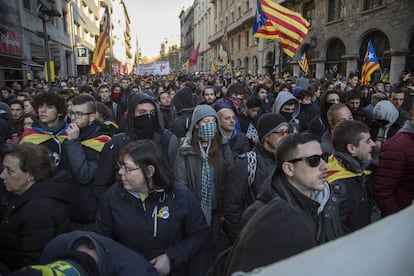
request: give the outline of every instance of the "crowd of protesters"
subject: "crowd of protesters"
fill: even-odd
[[[293,77],[288,74],[278,77],[243,75],[172,74],[165,76],[106,75],[67,77],[49,85],[39,80],[30,81],[23,85],[16,82],[0,88],[0,142],[1,146],[0,223],[0,275],[50,275],[57,272],[67,275],[228,275],[237,271],[246,271],[275,262],[353,232],[414,203],[414,100],[414,74],[403,72],[399,84],[389,84],[385,76],[376,76],[371,84],[361,86],[359,73],[352,73],[346,78],[335,78],[330,74],[319,80],[305,76]]]

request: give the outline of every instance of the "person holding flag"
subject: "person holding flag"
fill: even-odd
[[[371,76],[373,72],[380,69],[380,65],[379,63],[371,40],[369,40],[363,63],[361,75],[361,84],[365,85],[369,84],[371,80]]]

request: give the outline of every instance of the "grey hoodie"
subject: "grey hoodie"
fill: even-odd
[[[286,102],[292,99],[296,100],[295,101],[295,109],[292,115],[292,119],[289,123],[294,123],[299,124],[299,122],[296,118],[298,115],[300,111],[300,106],[298,101],[294,95],[289,92],[282,91],[278,93],[278,94],[273,105],[272,110],[274,113],[279,114],[282,107]]]

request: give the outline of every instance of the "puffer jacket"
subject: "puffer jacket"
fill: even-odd
[[[414,128],[411,126],[410,121],[406,121],[405,125],[396,135],[385,141],[381,148],[379,159],[379,163],[375,178],[375,197],[381,212],[382,216],[387,216],[411,205],[414,198]]]
[[[70,231],[70,222],[69,209],[68,205],[71,198],[73,186],[71,176],[65,171],[58,171],[55,176],[33,185],[21,195],[11,198],[0,222],[0,263],[5,263],[12,269],[20,268],[27,265],[39,263],[41,254],[44,247],[47,242],[59,234]]]

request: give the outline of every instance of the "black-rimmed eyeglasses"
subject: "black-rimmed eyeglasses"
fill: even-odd
[[[306,160],[309,166],[311,167],[315,167],[319,166],[321,158],[323,161],[328,162],[329,154],[327,153],[323,153],[320,155],[314,155],[306,157],[296,158],[285,162],[294,163],[299,162],[305,160]]]
[[[78,111],[74,112],[72,111],[68,111],[68,116],[70,117],[75,116],[76,118],[80,118],[83,116],[89,115],[94,113],[92,112],[84,112],[86,113]]]
[[[132,171],[140,169],[140,167],[130,168],[129,169],[126,165],[119,162],[117,162],[116,165],[117,170],[121,170],[120,169],[124,170],[127,174]]]

